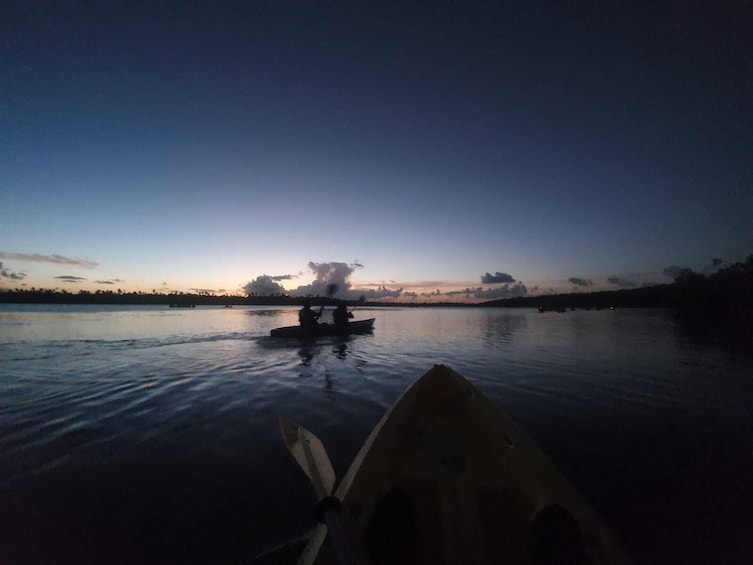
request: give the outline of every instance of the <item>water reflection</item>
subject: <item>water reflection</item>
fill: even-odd
[[[308,345],[299,349],[297,353],[300,358],[300,366],[309,367],[317,356],[321,355],[323,348],[317,345]],[[350,352],[348,346],[349,338],[339,338],[331,344],[332,349],[331,350],[332,355],[341,360],[346,360]]]
[[[248,310],[246,314],[253,316],[262,316],[267,317],[271,316],[275,317],[283,315],[289,315],[289,311],[278,308],[277,309],[259,310]]]
[[[594,505],[639,551],[636,562],[711,562],[727,555],[718,548],[751,546],[738,510],[753,507],[751,445],[753,390],[751,354],[727,346],[728,334],[714,334],[705,326],[681,326],[660,311],[623,310],[539,314],[534,310],[450,308],[400,308],[368,310],[377,319],[373,335],[305,340],[270,338],[270,329],[298,322],[295,309],[202,309],[169,313],[156,308],[125,308],[111,313],[79,307],[9,310],[6,305],[0,324],[0,405],[0,485],[13,481],[13,491],[3,490],[1,562],[28,562],[30,547],[39,552],[37,561],[112,562],[114,548],[133,548],[132,562],[145,555],[185,562],[246,562],[225,554],[291,537],[311,526],[311,488],[281,444],[276,415],[292,415],[321,436],[340,477],[376,423],[403,390],[434,363],[445,362],[476,381],[489,397],[518,421]],[[131,529],[145,515],[159,521],[159,537]],[[102,544],[83,548],[70,543],[86,530]],[[227,505],[220,513],[206,505],[218,501]],[[155,492],[163,512],[153,516]],[[264,515],[249,514],[249,508],[266,508]],[[749,332],[739,338],[752,350]]]
[[[501,344],[508,344],[512,342],[514,334],[521,331],[525,331],[528,327],[528,317],[525,313],[511,312],[506,315],[500,316],[498,311],[489,308],[482,320],[482,334],[484,342],[488,345],[493,346]]]
[[[335,344],[332,351],[333,355],[339,359],[344,360],[348,357],[348,347],[346,342],[343,341]]]
[[[298,350],[298,355],[301,359],[300,365],[306,367],[311,366],[313,359],[321,353],[321,348],[317,347],[305,347]]]

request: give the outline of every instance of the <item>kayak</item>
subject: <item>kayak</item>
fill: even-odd
[[[608,528],[530,438],[468,381],[446,366],[436,365],[404,392],[371,432],[333,496],[340,501],[337,530],[343,534],[354,562],[366,564],[398,563],[423,564],[575,563],[630,563],[628,556]],[[319,523],[298,561],[301,565],[342,563],[325,525]]]
[[[368,319],[349,322],[347,325],[323,324],[319,324],[314,327],[290,326],[273,329],[270,331],[272,337],[312,338],[322,336],[362,334],[372,331],[375,318]]]

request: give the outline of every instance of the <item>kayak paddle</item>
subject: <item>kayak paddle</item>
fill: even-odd
[[[303,427],[290,420],[280,417],[279,421],[284,441],[290,453],[309,478],[314,488],[318,500],[316,508],[318,520],[326,525],[336,552],[340,561],[343,565],[351,565],[355,564],[351,548],[343,530],[339,515],[340,501],[332,494],[336,479],[334,470],[322,442],[312,433]]]

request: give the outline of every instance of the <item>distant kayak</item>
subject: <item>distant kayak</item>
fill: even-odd
[[[604,523],[527,435],[470,383],[448,367],[437,365],[425,374],[402,395],[374,428],[333,495],[341,506],[332,525],[334,534],[329,535],[327,526],[319,524],[300,557],[299,564],[333,564],[342,562],[335,552],[346,553],[353,562],[367,564],[395,563],[438,564],[557,563],[624,563],[630,560]],[[306,461],[327,459],[318,439],[306,430],[285,421],[283,429],[287,444],[309,475]],[[316,463],[325,478],[324,484],[334,484],[334,475],[327,470],[327,464]],[[310,450],[306,457],[301,456],[300,448]]]
[[[375,318],[355,321],[340,325],[332,324],[320,324],[314,327],[290,326],[273,329],[270,331],[272,337],[313,338],[321,336],[363,334],[372,331]]]

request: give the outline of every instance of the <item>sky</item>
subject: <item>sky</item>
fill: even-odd
[[[576,2],[130,2],[2,2],[0,15],[0,289],[47,288],[86,290],[316,293],[335,281],[341,295],[400,301],[470,301],[558,292],[591,291],[667,283],[679,267],[703,271],[753,254],[753,6],[747,2],[592,3]]]

